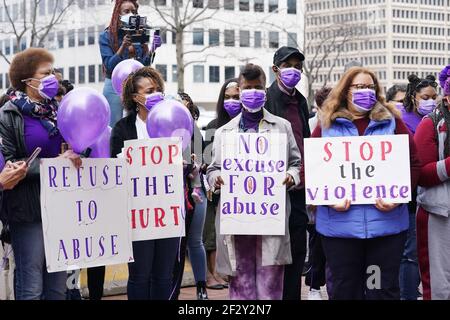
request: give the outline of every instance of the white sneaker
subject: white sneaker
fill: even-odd
[[[312,287],[308,293],[308,300],[323,300],[320,290],[312,289]]]

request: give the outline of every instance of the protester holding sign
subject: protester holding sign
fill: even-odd
[[[417,217],[417,250],[423,290],[423,299],[428,300],[450,300],[450,251],[449,247],[450,239],[450,221],[449,217],[450,211],[450,66],[446,66],[441,72],[439,78],[444,97],[442,101],[434,111],[426,116],[418,126],[414,137],[423,167],[420,175],[417,202],[418,206]]]
[[[11,83],[15,90],[10,94],[10,101],[0,110],[0,135],[4,141],[1,149],[5,159],[13,162],[22,161],[29,157],[37,147],[43,148],[38,158],[52,158],[58,157],[70,159],[76,167],[81,167],[81,158],[71,150],[60,155],[61,144],[64,142],[56,124],[58,105],[54,98],[58,91],[58,81],[54,75],[53,63],[55,59],[46,49],[31,48],[17,54],[12,61],[9,72]],[[40,178],[39,159],[30,163],[25,179],[13,189],[4,193],[4,203],[1,214],[5,214],[9,223],[16,264],[16,299],[20,300],[43,299],[65,299],[66,283],[66,272],[48,273],[46,269],[41,215],[40,196]]]
[[[133,300],[168,300],[171,294],[172,269],[176,258],[178,243],[178,238],[137,241],[133,241],[134,262],[128,264],[129,274],[127,289],[128,299]],[[149,139],[146,124],[148,112],[154,105],[163,100],[164,82],[160,74],[154,69],[150,67],[144,67],[128,77],[124,85],[123,96],[123,102],[128,115],[119,121],[112,130],[111,139],[111,156],[116,157],[121,154],[126,140],[143,139]]]
[[[217,251],[216,268],[218,273],[230,276],[230,299],[249,300],[261,299],[278,300],[282,298],[283,290],[284,265],[292,262],[288,225],[290,209],[290,201],[286,191],[284,235],[241,235],[221,234],[217,236]],[[273,182],[280,186],[286,185],[286,190],[299,183],[300,154],[289,122],[273,115],[263,108],[266,98],[265,86],[266,82],[266,77],[260,66],[249,64],[243,68],[239,77],[240,100],[243,107],[242,112],[225,125],[217,130],[213,148],[213,160],[207,171],[209,183],[216,189],[222,188],[222,193],[225,187],[230,188],[230,181],[224,182],[221,176],[222,160],[222,141],[227,133],[251,132],[278,133],[286,135],[286,178],[282,181]],[[216,218],[216,230],[220,230],[220,222],[223,208],[219,208]],[[235,214],[241,212],[234,212],[230,214]]]
[[[425,78],[421,79],[414,74],[408,76],[408,84],[405,97],[403,101],[402,118],[406,125],[414,136],[416,129],[423,117],[432,112],[436,107],[437,92],[436,90],[437,84],[433,75],[429,75]],[[400,268],[400,290],[402,300],[416,300],[420,294],[418,288],[420,284],[420,277],[417,256],[416,225],[416,220],[417,202],[416,204],[417,189],[413,189],[413,200],[408,204],[409,212],[409,227],[407,239]]]
[[[127,34],[121,27],[129,21],[130,16],[138,14],[139,5],[137,0],[116,0],[115,3],[110,23],[107,29],[100,34],[99,39],[100,51],[102,58],[104,71],[106,76],[104,89],[103,93],[107,99],[111,109],[111,117],[110,126],[114,126],[117,121],[121,119],[123,110],[119,95],[114,91],[111,79],[112,73],[117,64],[124,60],[133,58],[140,62],[145,66],[151,65],[151,54],[155,51],[157,47],[161,46],[161,39],[159,35],[155,35],[153,41],[151,51],[147,43],[137,45],[133,45],[131,36]]]
[[[399,269],[408,227],[408,210],[406,204],[392,203],[377,199],[375,204],[353,205],[348,198],[344,202],[326,206],[319,206],[317,212],[316,229],[322,236],[322,241],[333,284],[331,299],[399,299]],[[355,67],[348,70],[330,94],[322,109],[321,123],[313,133],[312,137],[341,137],[410,134],[400,118],[400,113],[395,107],[387,104],[381,94],[381,87],[374,73],[367,69],[359,67]],[[416,184],[420,168],[413,139],[409,137],[412,189]],[[371,274],[378,271],[374,276],[380,281],[371,282]],[[325,158],[333,155],[324,151]]]

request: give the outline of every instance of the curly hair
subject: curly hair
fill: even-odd
[[[415,95],[420,92],[423,88],[430,87],[436,88],[438,84],[437,84],[435,76],[430,74],[423,79],[420,79],[416,74],[412,74],[408,76],[408,83],[405,97],[403,105],[404,105],[406,112],[410,112],[414,111],[415,105]]]
[[[321,89],[316,92],[314,97],[317,107],[320,108],[322,107],[324,102],[329,95],[332,89],[331,87],[322,87]]]
[[[16,54],[13,59],[10,66],[9,72],[9,76],[12,87],[17,90],[24,92],[26,88],[26,84],[22,81],[31,78],[34,76],[37,70],[42,63],[54,63],[54,58],[52,54],[47,50],[42,48],[30,48]]]
[[[115,3],[112,15],[108,29],[110,36],[111,45],[115,53],[119,49],[119,45],[118,32],[119,28],[120,12],[121,7],[123,3],[130,2],[135,6],[136,10],[138,10],[139,6],[137,0],[116,0]]]
[[[394,101],[394,99],[398,92],[405,92],[406,94],[407,88],[405,85],[399,84],[395,84],[387,90],[386,95],[386,100],[387,102]]]
[[[330,128],[332,121],[332,115],[340,109],[348,109],[348,95],[350,91],[350,87],[355,77],[360,74],[366,74],[371,77],[375,85],[377,101],[384,106],[397,118],[401,117],[400,113],[393,104],[386,103],[385,99],[381,93],[381,86],[375,74],[367,68],[359,67],[352,67],[346,72],[337,84],[331,91],[322,108],[322,126],[325,128]]]
[[[125,110],[129,113],[135,113],[138,106],[133,98],[138,91],[138,83],[141,79],[146,78],[153,80],[156,85],[156,91],[164,92],[164,81],[161,74],[155,69],[151,67],[143,67],[135,72],[130,74],[123,84],[122,100]]]

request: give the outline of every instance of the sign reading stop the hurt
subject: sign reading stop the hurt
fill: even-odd
[[[396,203],[408,203],[411,199],[410,173],[409,140],[408,135],[385,135],[383,136],[343,137],[323,138],[313,138],[305,139],[305,170],[306,200],[307,204],[320,205],[330,205],[339,204],[348,199],[354,204],[374,204],[376,199],[380,198],[387,202]]]
[[[182,152],[181,138],[157,138],[156,139],[134,140],[125,141],[124,153],[129,165],[129,188],[131,207],[129,211],[133,241],[178,237],[185,236],[185,223]]]

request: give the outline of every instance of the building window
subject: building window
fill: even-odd
[[[75,30],[69,30],[68,33],[68,46],[71,47],[75,47]]]
[[[261,48],[262,44],[262,38],[261,31],[255,31],[254,36],[254,47],[257,48]]]
[[[234,10],[234,0],[224,0],[224,9],[227,10]]]
[[[88,45],[94,45],[95,43],[95,27],[89,27],[88,30]]]
[[[44,16],[46,12],[45,8],[46,10],[46,5],[45,0],[41,0],[41,2],[39,2],[39,15],[43,16],[43,14]]]
[[[220,5],[219,0],[208,0],[208,8],[213,9],[219,9]]]
[[[203,0],[193,0],[193,7],[196,8],[203,8]]]
[[[89,83],[95,83],[95,76],[96,74],[95,69],[95,65],[89,65],[88,68],[88,73]]]
[[[3,89],[3,74],[0,74],[0,89]]]
[[[201,28],[194,28],[193,33],[193,44],[196,45],[202,45],[204,44],[203,33],[203,29]]]
[[[257,12],[264,12],[264,0],[254,0],[254,11]]]
[[[10,41],[11,40],[7,39],[3,41],[5,41],[5,55],[9,55],[11,54],[11,50]]]
[[[178,76],[177,65],[172,65],[172,82],[177,82],[178,80]]]
[[[278,0],[269,0],[269,12],[273,12],[278,10]]]
[[[5,88],[9,88],[10,86],[10,82],[9,73],[6,73],[5,76]]]
[[[80,84],[84,84],[85,82],[85,66],[79,66],[78,69],[78,83]]]
[[[233,66],[225,66],[225,80],[232,79],[230,78],[235,78],[235,67]]]
[[[163,80],[166,81],[167,81],[167,65],[160,64],[156,64],[155,68],[159,71],[162,76]]]
[[[295,14],[297,13],[296,0],[287,0],[287,13],[290,14]]]
[[[225,30],[224,37],[225,35],[225,46],[231,47],[235,46],[235,34],[234,30]]]
[[[240,47],[249,47],[250,45],[250,33],[249,31],[241,30],[240,33],[240,37],[239,41],[240,43]]]
[[[220,30],[218,29],[210,29],[209,32],[209,45],[212,46],[218,46],[220,43]]]
[[[291,47],[298,47],[297,42],[297,33],[288,33],[288,40],[287,45]]]
[[[73,84],[75,84],[76,81],[75,76],[75,67],[69,67],[69,81]]]
[[[82,28],[78,30],[78,46],[85,46],[85,44],[86,32],[84,28]]]
[[[98,65],[98,81],[100,82],[104,82],[105,78],[105,76],[103,70],[103,65]]]
[[[278,32],[269,32],[269,47],[272,48],[278,48],[279,46],[279,36]]]
[[[203,83],[204,81],[204,66],[200,65],[194,65],[193,68],[193,79],[194,83]]]
[[[239,10],[242,11],[249,11],[249,0],[239,0]]]
[[[216,83],[220,82],[220,67],[218,66],[210,66],[209,69],[209,82],[214,83]]]
[[[57,34],[58,49],[59,48],[64,48],[64,33],[63,31],[59,31]]]

